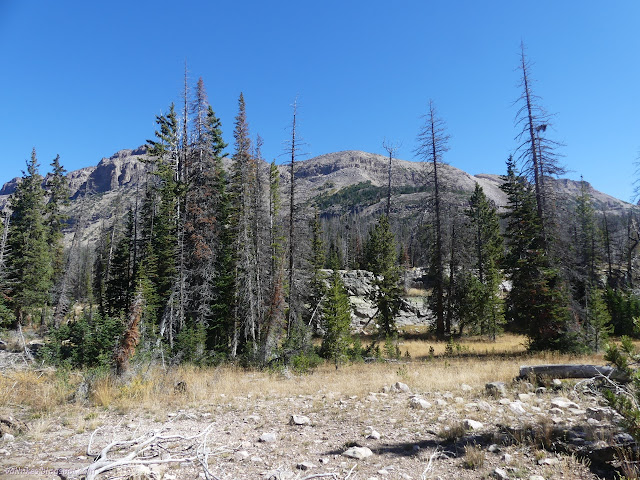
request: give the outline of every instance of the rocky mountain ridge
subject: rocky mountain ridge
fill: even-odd
[[[296,168],[297,194],[300,203],[308,206],[312,204],[319,205],[323,214],[329,216],[353,212],[372,215],[381,210],[386,201],[386,191],[388,168],[388,157],[359,151],[343,151],[318,156],[298,163]],[[102,158],[97,165],[72,171],[67,174],[72,201],[68,209],[70,220],[66,233],[69,238],[77,225],[82,225],[83,242],[94,242],[100,225],[114,216],[124,216],[127,209],[141,197],[147,174],[146,146],[130,150],[121,150],[109,157]],[[430,165],[420,162],[394,159],[392,169],[392,208],[395,216],[408,218],[423,210],[429,186]],[[487,196],[499,207],[506,205],[506,197],[499,187],[502,182],[500,175],[485,174],[471,175],[451,165],[443,165],[439,171],[445,192],[454,203],[465,204],[476,183],[482,186]],[[588,186],[596,210],[620,216],[628,211],[633,205],[596,190]],[[551,181],[557,196],[569,202],[580,192],[580,182],[566,179]],[[21,179],[13,178],[0,189],[0,208],[7,209],[9,197]],[[289,178],[289,167],[282,164],[279,168],[282,190],[288,192]]]

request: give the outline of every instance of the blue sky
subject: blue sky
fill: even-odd
[[[19,175],[34,146],[44,172],[57,153],[68,170],[89,166],[123,148],[135,148],[153,136],[155,115],[165,112],[172,101],[179,102],[186,60],[192,85],[202,76],[213,108],[222,119],[225,138],[230,145],[239,92],[244,92],[251,132],[263,136],[265,158],[281,160],[295,96],[299,102],[299,132],[305,140],[307,157],[350,148],[383,154],[382,143],[385,138],[402,144],[398,157],[413,161],[416,139],[429,99],[433,100],[452,137],[445,161],[471,173],[504,173],[504,162],[516,146],[514,121],[519,78],[517,69],[520,42],[524,40],[532,65],[533,88],[545,108],[555,115],[549,137],[566,145],[560,151],[571,178],[583,177],[599,190],[629,201],[640,144],[640,34],[640,2],[550,1],[336,1],[130,1],[0,0],[0,102],[1,182]]]

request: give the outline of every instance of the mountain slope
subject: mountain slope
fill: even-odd
[[[339,216],[353,211],[366,216],[382,211],[386,203],[386,191],[388,168],[388,157],[359,151],[343,151],[318,156],[298,163],[296,168],[297,200],[305,206],[318,205],[324,216]],[[109,225],[113,216],[122,218],[129,207],[142,198],[146,177],[145,146],[132,150],[121,150],[110,157],[101,159],[96,166],[83,168],[68,173],[72,201],[68,211],[70,221],[65,233],[69,242],[76,226],[82,226],[82,242],[94,243],[102,225]],[[430,164],[394,159],[392,169],[392,212],[398,218],[411,218],[423,210],[428,197]],[[465,205],[477,182],[482,186],[487,196],[501,208],[506,204],[506,197],[499,187],[502,181],[499,175],[489,174],[471,175],[450,165],[443,165],[439,174],[450,202]],[[598,191],[588,186],[596,211],[618,216],[627,213],[633,205]],[[559,204],[569,208],[580,191],[580,182],[564,179],[551,181]],[[9,197],[20,181],[16,178],[6,183],[0,191],[0,208],[7,208]],[[283,197],[286,201],[289,182],[289,166],[279,165]]]

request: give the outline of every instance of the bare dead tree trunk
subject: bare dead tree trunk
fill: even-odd
[[[7,212],[5,212],[4,216],[2,237],[0,241],[0,275],[4,274],[5,260],[5,255],[8,237],[9,228],[10,220],[11,215]]]
[[[289,263],[288,276],[289,286],[288,299],[287,336],[289,337],[292,332],[293,319],[295,318],[295,299],[296,297],[294,277],[295,233],[295,163],[297,151],[296,136],[297,104],[297,98],[293,105],[293,114],[291,134],[290,155],[290,189],[289,230]]]
[[[383,143],[383,147],[387,152],[389,156],[388,171],[387,197],[386,212],[387,219],[390,214],[391,196],[391,191],[392,169],[392,161],[400,145],[384,140]]]

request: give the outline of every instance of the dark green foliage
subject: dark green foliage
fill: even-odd
[[[609,287],[604,291],[604,300],[611,318],[611,323],[614,335],[619,335],[638,336],[638,328],[635,323],[635,319],[640,317],[640,297],[631,292]]]
[[[42,186],[42,178],[38,171],[39,166],[34,148],[30,159],[27,163],[27,170],[10,201],[12,211],[8,241],[10,255],[8,260],[9,280],[11,284],[13,306],[18,321],[22,323],[25,313],[32,316],[37,310],[50,302],[50,292],[53,285],[53,268],[52,264],[49,233],[45,224],[45,216],[44,190]]]
[[[322,344],[320,351],[321,356],[332,361],[335,365],[336,369],[346,360],[350,341],[351,307],[349,301],[349,297],[338,273],[335,269],[330,279],[329,287],[326,292],[326,298],[322,304],[322,325],[325,333],[324,334]]]
[[[579,345],[576,329],[570,327],[570,316],[565,283],[545,252],[545,240],[537,210],[536,198],[530,185],[524,178],[516,175],[511,159],[508,163],[508,173],[501,188],[508,194],[507,212],[504,216],[507,221],[505,236],[507,251],[505,262],[505,272],[513,285],[506,299],[506,317],[512,329],[526,333],[529,338],[529,350],[570,350]]]
[[[186,362],[198,365],[203,365],[207,363],[208,357],[205,347],[206,337],[206,330],[204,325],[194,325],[196,326],[182,328],[176,336],[174,345],[173,354],[181,362]]]
[[[96,315],[91,318],[87,315],[83,315],[80,319],[62,325],[58,328],[51,331],[50,336],[45,347],[44,356],[52,364],[68,366],[73,368],[112,367],[114,351],[124,330],[124,324],[121,318]]]
[[[605,355],[605,359],[618,369],[625,373],[632,381],[626,385],[619,385],[612,382],[605,383],[604,395],[609,404],[624,418],[623,425],[636,441],[640,441],[640,376],[637,366],[640,361],[640,356],[630,337],[624,336],[621,339],[621,345],[611,344],[608,347]]]
[[[356,206],[360,207],[372,205],[385,198],[387,191],[387,187],[378,187],[371,184],[371,181],[367,181],[345,187],[334,193],[324,193],[314,199],[314,203],[322,210],[337,205],[349,207]],[[407,194],[426,191],[426,187],[422,186],[418,187],[408,186],[398,186],[391,189],[392,195],[396,195]]]
[[[70,193],[67,179],[65,175],[66,171],[60,163],[60,158],[58,154],[51,164],[52,169],[52,173],[47,179],[46,185],[49,197],[46,207],[48,233],[51,252],[53,275],[54,280],[62,277],[64,266],[64,256],[63,235],[62,230],[68,216],[62,213],[62,208],[69,204]]]
[[[311,223],[312,238],[311,239],[311,256],[310,261],[311,273],[309,303],[309,322],[315,329],[318,326],[321,315],[318,315],[318,310],[327,292],[325,284],[326,274],[323,270],[325,262],[325,257],[324,244],[322,238],[322,229],[317,211],[316,209],[314,219]]]
[[[395,318],[400,310],[402,290],[400,283],[400,271],[396,261],[398,257],[393,233],[391,232],[388,218],[383,214],[371,231],[364,249],[364,261],[367,269],[374,273],[375,277],[371,297],[377,309],[376,319],[380,333],[383,337],[392,336],[396,331]]]
[[[473,238],[475,259],[474,266],[478,279],[468,277],[463,280],[462,297],[458,304],[463,311],[459,314],[460,321],[473,324],[478,328],[479,333],[488,335],[495,340],[497,334],[503,321],[503,303],[499,295],[499,288],[502,277],[499,266],[503,258],[503,240],[500,232],[498,216],[495,206],[489,202],[481,186],[477,184],[469,202],[469,207],[465,213],[469,219]]]

